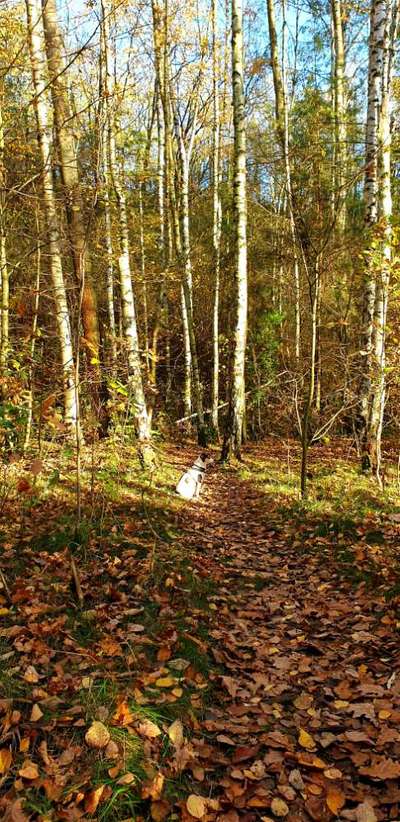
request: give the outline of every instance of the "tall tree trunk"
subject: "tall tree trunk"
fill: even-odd
[[[267,10],[270,39],[271,62],[273,77],[275,100],[275,113],[277,133],[283,155],[289,222],[293,253],[293,276],[295,296],[295,358],[298,363],[300,356],[301,334],[300,291],[300,283],[299,260],[298,256],[291,170],[289,151],[289,118],[288,95],[286,85],[286,29],[285,6],[283,2],[283,18],[282,70],[280,65],[275,13],[275,0],[267,0]]]
[[[243,29],[243,19],[242,0],[232,0],[231,8],[232,14],[232,81],[233,103],[234,144],[233,167],[233,204],[234,226],[236,302],[236,320],[232,372],[230,404],[222,454],[222,459],[228,459],[232,451],[240,459],[245,415],[245,371],[247,328],[247,211],[246,188],[246,148],[244,78]]]
[[[102,195],[104,208],[105,222],[106,273],[107,311],[109,328],[110,350],[111,372],[114,377],[116,376],[117,362],[116,326],[114,296],[114,261],[112,231],[112,222],[109,190],[110,186],[109,175],[109,168],[107,144],[107,124],[103,121],[101,124],[101,132],[100,136],[101,146],[102,186]],[[107,112],[102,112],[103,116]]]
[[[3,376],[7,366],[9,344],[9,272],[7,259],[6,240],[5,209],[5,187],[6,181],[5,177],[4,150],[3,101],[3,90],[1,85],[0,90],[0,298],[1,302],[0,349],[0,372]]]
[[[41,228],[39,207],[37,203],[35,216],[36,230],[36,272],[35,287],[33,305],[33,314],[32,321],[28,371],[28,379],[27,414],[25,434],[23,449],[25,451],[28,449],[31,435],[33,416],[33,401],[34,393],[33,389],[34,369],[34,362],[38,321],[40,294],[41,266]]]
[[[371,469],[380,482],[381,454],[381,441],[386,390],[386,328],[389,292],[390,273],[392,257],[392,224],[391,159],[391,130],[390,105],[392,74],[392,56],[397,26],[398,0],[389,0],[386,5],[386,14],[383,45],[381,87],[378,136],[378,207],[380,251],[379,267],[376,274],[374,317],[372,397],[370,399],[369,424],[369,448]]]
[[[389,161],[389,181],[387,177],[387,171],[383,172],[383,191],[381,198],[384,209],[391,213],[390,178],[390,127],[387,101],[390,94],[390,54],[393,22],[398,0],[372,0],[370,22],[367,121],[366,125],[365,174],[364,196],[365,202],[365,216],[368,244],[367,249],[363,292],[361,374],[359,389],[359,428],[361,447],[361,467],[363,471],[379,473],[381,429],[384,400],[384,386],[385,332],[388,279],[388,256],[391,252],[390,216],[386,223],[384,244],[386,259],[382,256],[381,271],[376,272],[375,230],[379,215],[378,208],[379,165],[386,169]],[[389,140],[383,151],[380,130],[385,133],[385,141]]]
[[[96,296],[92,279],[91,262],[81,189],[74,129],[74,118],[70,107],[65,61],[63,57],[63,44],[57,17],[56,0],[42,0],[42,10],[48,68],[50,77],[57,145],[72,255],[75,273],[81,292],[81,313],[90,382],[90,389],[96,412],[99,417],[105,416],[100,405],[99,387],[101,380],[99,347],[100,342]]]
[[[334,113],[335,133],[334,156],[334,204],[336,216],[336,227],[339,238],[344,234],[346,220],[346,212],[344,206],[345,197],[346,167],[347,156],[346,143],[346,108],[345,85],[345,53],[342,0],[331,0],[332,24],[334,44],[333,78],[334,98]]]
[[[213,55],[213,147],[212,170],[213,208],[213,254],[214,276],[213,325],[213,362],[211,408],[211,422],[214,433],[218,438],[219,432],[218,408],[219,402],[219,311],[220,289],[220,262],[221,252],[220,248],[221,234],[221,208],[220,185],[221,172],[220,167],[220,117],[219,94],[219,58],[217,0],[212,0],[212,25]]]
[[[197,343],[194,325],[192,282],[192,270],[190,236],[189,180],[190,162],[197,121],[197,111],[198,101],[197,99],[194,108],[192,128],[188,146],[185,145],[182,126],[180,122],[176,101],[173,109],[176,139],[177,143],[177,154],[179,177],[179,213],[182,247],[181,254],[183,318],[186,323],[184,330],[189,342],[193,384],[193,392],[199,444],[203,446],[207,446],[207,433],[204,419],[202,389],[197,350]]]
[[[120,254],[118,262],[119,268],[124,338],[127,350],[129,381],[132,392],[133,412],[138,439],[142,447],[142,455],[145,460],[152,458],[150,451],[146,447],[151,435],[150,424],[146,406],[142,377],[135,304],[131,272],[128,223],[125,192],[116,155],[115,124],[114,111],[110,100],[114,99],[109,52],[110,39],[109,24],[109,19],[111,11],[109,0],[102,0],[102,39],[104,78],[104,92],[106,105],[109,160],[110,175],[115,194],[117,207],[120,241]]]
[[[302,451],[301,474],[301,493],[303,498],[307,498],[307,483],[308,453],[310,442],[310,419],[314,398],[316,386],[316,381],[318,349],[318,308],[320,296],[320,260],[317,258],[314,266],[313,279],[310,283],[311,309],[311,343],[309,367],[309,379],[303,414],[301,435]]]
[[[34,101],[41,158],[44,204],[49,250],[49,263],[53,286],[56,318],[61,351],[62,371],[64,390],[65,422],[68,429],[79,435],[78,404],[78,393],[72,342],[70,320],[63,274],[55,195],[53,187],[52,158],[52,150],[50,138],[48,102],[47,97],[47,79],[41,4],[40,0],[26,0],[28,27],[28,40],[34,92]]]

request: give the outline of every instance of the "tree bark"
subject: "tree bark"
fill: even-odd
[[[212,37],[213,59],[213,135],[212,180],[213,202],[213,254],[214,276],[213,325],[213,361],[211,407],[211,422],[214,434],[219,437],[219,420],[218,416],[219,394],[219,308],[220,292],[221,224],[222,212],[220,192],[220,180],[221,176],[220,161],[220,116],[219,93],[219,60],[217,0],[212,0]]]
[[[342,0],[331,0],[332,23],[334,46],[334,74],[333,78],[334,96],[335,147],[334,154],[334,205],[336,217],[336,229],[340,238],[344,233],[346,221],[346,212],[344,206],[345,197],[346,167],[347,158],[346,141],[347,130],[346,125],[345,69],[345,53]]]
[[[233,201],[236,297],[236,323],[234,341],[230,404],[222,452],[222,459],[228,459],[232,452],[240,459],[243,436],[243,429],[245,414],[245,371],[247,328],[247,210],[246,187],[246,146],[244,80],[243,29],[243,19],[242,0],[232,0],[231,8],[232,14],[232,77],[234,144],[233,167]]]
[[[88,227],[85,223],[83,200],[82,198],[74,128],[74,119],[69,100],[65,62],[63,55],[63,44],[57,17],[56,0],[42,0],[42,10],[48,68],[50,77],[55,127],[59,161],[65,201],[68,227],[75,275],[81,291],[81,313],[91,394],[97,417],[105,416],[101,408],[99,388],[101,382],[100,359],[100,339],[98,322],[97,301],[93,283],[87,233]]]
[[[289,115],[286,84],[286,28],[285,7],[283,3],[284,21],[283,19],[282,70],[280,66],[275,14],[275,0],[267,0],[267,10],[270,39],[271,59],[275,98],[275,113],[277,133],[283,156],[289,222],[293,253],[293,276],[295,295],[295,341],[294,350],[296,363],[299,363],[301,342],[300,281],[299,261],[297,247],[296,228],[289,149]]]
[[[125,191],[118,166],[116,151],[114,110],[111,102],[114,90],[110,66],[109,51],[110,36],[109,27],[109,18],[111,11],[109,0],[102,0],[102,40],[104,75],[104,91],[107,115],[107,125],[109,164],[110,175],[115,194],[118,217],[120,241],[120,253],[118,261],[119,268],[124,338],[127,350],[129,382],[132,393],[133,417],[135,421],[137,435],[140,445],[144,446],[149,443],[151,434],[149,417],[147,412],[142,377],[134,294],[132,283],[127,212]],[[146,460],[146,448],[141,452]]]
[[[28,40],[34,92],[34,101],[41,158],[44,204],[49,250],[49,262],[52,281],[59,340],[61,351],[62,371],[64,391],[65,422],[68,430],[79,435],[78,398],[69,312],[63,273],[55,195],[53,185],[52,162],[52,150],[49,126],[49,114],[47,96],[47,79],[41,4],[40,0],[26,0],[28,27]]]
[[[6,180],[5,176],[4,153],[3,98],[3,90],[0,86],[0,278],[1,320],[0,329],[1,333],[0,340],[0,374],[4,376],[7,366],[9,343],[9,272],[7,259],[6,240],[5,210],[5,190]]]
[[[367,121],[366,126],[366,157],[364,195],[367,244],[363,294],[361,372],[359,391],[359,419],[358,423],[361,447],[361,468],[366,473],[372,472],[379,478],[381,455],[381,438],[385,397],[385,336],[392,239],[391,230],[391,217],[392,209],[390,179],[391,141],[389,103],[391,91],[391,57],[397,22],[398,0],[372,0],[370,20]],[[383,231],[377,231],[377,224],[381,217]]]

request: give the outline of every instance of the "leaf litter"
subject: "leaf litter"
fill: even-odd
[[[313,518],[285,512],[253,482],[234,469],[215,469],[209,478],[200,504],[181,506],[161,486],[149,492],[147,510],[137,492],[128,505],[115,506],[113,526],[102,535],[93,534],[78,560],[85,605],[81,610],[70,592],[69,545],[51,551],[33,549],[32,533],[49,518],[45,503],[26,518],[23,538],[14,544],[9,535],[2,552],[5,571],[10,579],[11,604],[3,597],[0,635],[2,664],[0,774],[2,818],[12,820],[149,819],[162,822],[175,814],[186,822],[197,819],[219,822],[253,822],[257,820],[381,822],[400,819],[400,732],[400,694],[397,598],[385,598],[397,581],[397,567],[391,560],[400,530],[396,520],[371,515],[358,526],[351,547],[356,569],[375,574],[379,584],[369,588],[364,578],[349,579],[342,561],[347,539],[335,531],[319,535]],[[376,529],[384,535],[387,552],[369,550],[366,536]],[[174,464],[190,462],[194,450],[169,448],[168,457]],[[259,446],[250,453],[255,462],[271,457],[270,447]],[[19,551],[16,574],[9,573]]]

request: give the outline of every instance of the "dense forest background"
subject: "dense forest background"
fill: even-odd
[[[300,436],[305,453],[309,444],[338,431],[353,436],[365,470],[380,473],[380,431],[398,434],[399,377],[397,230],[398,192],[397,82],[395,56],[398,5],[394,2],[258,2],[245,5],[219,2],[71,2],[5,0],[0,9],[1,353],[1,434],[3,450],[27,448],[32,438],[59,437],[72,429],[82,437],[103,436],[108,430],[133,431],[148,444],[152,433],[197,425],[202,444],[229,429],[239,454],[241,436],[258,437],[268,432]]]

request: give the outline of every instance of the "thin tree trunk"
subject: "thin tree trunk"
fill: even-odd
[[[146,453],[151,458],[150,452],[144,446],[149,442],[151,433],[143,386],[134,296],[132,283],[129,244],[129,237],[127,211],[124,187],[118,166],[116,152],[114,111],[110,102],[113,97],[112,77],[110,71],[109,45],[110,41],[109,24],[109,17],[112,10],[108,0],[102,0],[102,44],[104,60],[104,88],[107,116],[107,126],[110,175],[116,198],[120,239],[120,254],[118,262],[119,268],[124,338],[127,350],[129,381],[132,392],[133,412],[139,443],[143,446],[142,455],[146,462]]]
[[[28,38],[34,93],[34,99],[41,159],[45,216],[49,246],[49,262],[52,281],[57,325],[61,351],[62,371],[64,391],[65,422],[68,430],[79,436],[78,399],[70,320],[63,274],[55,196],[53,186],[52,161],[52,149],[50,139],[48,99],[46,91],[47,79],[41,4],[40,0],[26,0],[28,27]]]
[[[383,46],[383,56],[381,86],[381,100],[379,116],[378,145],[379,156],[378,197],[378,211],[381,246],[381,258],[376,277],[376,286],[374,316],[374,353],[372,398],[370,403],[369,430],[371,470],[380,482],[381,454],[381,442],[386,390],[386,328],[389,292],[390,273],[392,257],[392,227],[391,156],[391,133],[390,104],[392,73],[392,56],[397,24],[398,0],[388,0]]]
[[[220,247],[221,233],[221,211],[220,180],[221,176],[220,165],[220,117],[219,94],[219,60],[217,0],[212,0],[213,75],[213,149],[212,170],[213,208],[213,254],[214,276],[213,325],[213,361],[211,407],[211,423],[215,435],[219,437],[219,421],[218,416],[219,394],[219,311],[220,289],[220,265],[221,251]]]
[[[1,332],[0,343],[0,372],[3,376],[7,367],[8,352],[9,346],[9,272],[7,259],[6,242],[5,207],[5,187],[6,181],[5,177],[4,150],[3,101],[3,89],[0,87],[0,269],[1,311],[1,321],[0,328]]]
[[[114,262],[112,232],[112,223],[109,190],[109,168],[107,146],[107,125],[103,123],[100,137],[101,143],[102,173],[102,191],[105,219],[105,237],[106,259],[106,280],[107,308],[109,329],[111,372],[114,377],[116,376],[117,358],[116,329],[115,309],[114,300]]]
[[[370,22],[367,121],[366,125],[365,174],[364,196],[365,202],[365,217],[368,240],[367,258],[364,278],[361,347],[361,375],[359,389],[359,430],[361,446],[361,467],[364,472],[370,472],[376,459],[373,453],[380,447],[376,440],[379,430],[376,424],[376,413],[371,415],[374,391],[379,390],[376,384],[375,340],[378,339],[378,349],[382,341],[382,333],[378,329],[378,338],[375,332],[375,320],[382,321],[382,283],[377,289],[377,283],[371,244],[374,240],[374,231],[378,217],[378,192],[379,124],[381,111],[384,56],[385,29],[387,24],[389,0],[372,0]],[[373,424],[375,430],[371,440],[371,417],[375,417]],[[377,310],[378,317],[374,316]]]
[[[39,209],[37,205],[35,217],[37,238],[36,259],[36,275],[34,297],[30,349],[30,359],[28,369],[28,380],[27,415],[24,445],[22,450],[26,451],[29,446],[31,434],[33,417],[33,388],[34,360],[36,344],[36,338],[38,321],[40,294],[41,266],[41,231]]]
[[[189,171],[197,118],[197,102],[196,100],[190,139],[188,147],[185,146],[179,115],[176,103],[173,110],[176,136],[178,149],[177,153],[179,176],[179,212],[182,246],[181,260],[182,274],[182,283],[181,287],[182,299],[182,309],[184,324],[185,346],[189,343],[195,409],[199,444],[203,446],[207,445],[207,434],[204,420],[202,390],[197,350],[197,343],[194,325],[192,283],[192,269],[190,239],[189,181]],[[189,374],[186,374],[185,386],[187,386]],[[185,393],[185,405],[188,405],[188,398]],[[186,359],[186,368],[188,368],[188,359]]]
[[[233,104],[234,145],[233,168],[233,204],[234,226],[236,305],[236,323],[234,341],[230,406],[222,453],[222,459],[228,459],[232,451],[240,459],[243,436],[243,429],[245,414],[245,369],[247,330],[247,210],[246,187],[246,148],[244,78],[243,29],[243,19],[242,0],[232,0],[232,82]]]
[[[288,97],[286,85],[286,28],[285,3],[282,4],[283,14],[282,68],[280,64],[275,14],[275,0],[267,0],[267,9],[270,40],[271,60],[275,98],[275,112],[277,133],[283,155],[288,209],[289,224],[293,251],[293,272],[295,312],[295,359],[298,364],[300,358],[301,336],[300,287],[300,277],[295,218],[289,148],[289,120]]]
[[[55,127],[60,167],[74,269],[81,293],[81,315],[87,356],[88,372],[90,376],[90,390],[97,415],[102,416],[100,404],[99,389],[101,380],[99,347],[100,339],[98,322],[97,301],[92,279],[91,264],[81,191],[74,128],[74,117],[70,107],[65,61],[63,57],[63,44],[57,17],[56,0],[42,0],[42,10],[48,68],[50,75]]]
[[[311,346],[309,368],[309,378],[308,389],[305,402],[302,423],[301,439],[302,449],[301,476],[301,493],[303,498],[307,498],[308,453],[310,441],[310,418],[313,404],[316,385],[317,346],[318,340],[318,309],[320,289],[320,260],[317,258],[314,269],[314,281],[311,285]]]
[[[344,234],[346,221],[346,212],[344,207],[347,153],[346,146],[346,136],[347,132],[346,123],[345,71],[345,54],[342,0],[331,0],[332,22],[334,45],[334,73],[333,77],[334,99],[335,142],[334,147],[334,198],[336,218],[336,228],[339,238]]]

